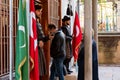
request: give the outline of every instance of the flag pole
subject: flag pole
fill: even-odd
[[[10,0],[9,3],[9,12],[10,10],[9,14],[10,16],[9,17],[10,25],[9,23],[10,30],[9,28],[10,36],[10,47],[9,45],[10,49],[10,66],[9,67],[10,71],[9,75],[9,79],[12,80],[13,76],[12,72],[13,62],[12,64],[13,59],[12,61],[13,57],[12,58],[13,53],[13,49],[12,47],[13,45],[13,41],[12,43],[13,39],[12,41],[13,35],[13,0]]]
[[[78,2],[77,6],[78,4],[78,17],[80,17],[80,11],[79,13],[80,9],[80,5],[79,7],[80,1],[78,0],[77,4]]]
[[[27,2],[26,7],[27,11],[26,9],[27,13],[27,16],[26,14],[27,18],[27,24],[28,36],[28,80],[30,80],[30,68],[29,59],[30,61],[29,52],[29,30],[30,32],[29,28],[30,24],[29,26],[30,20],[30,0],[27,0],[26,4]]]

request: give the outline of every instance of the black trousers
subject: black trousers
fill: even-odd
[[[71,58],[66,58],[64,61],[64,65],[66,66],[67,72],[69,69],[69,63],[71,60]]]

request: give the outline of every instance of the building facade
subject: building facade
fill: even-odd
[[[72,31],[74,20],[74,14],[76,9],[77,1],[77,0],[73,1],[75,0],[41,0],[41,1],[43,5],[43,12],[42,17],[40,23],[42,24],[45,35],[48,34],[48,29],[47,27],[49,23],[53,23],[59,28],[62,24],[61,18],[62,19],[65,14],[66,16],[66,11],[69,3],[70,4],[72,5],[73,16],[69,16],[71,17],[71,29]],[[5,76],[9,74],[9,55],[10,47],[9,43],[10,39],[9,30],[9,12],[9,0],[0,0],[0,79]],[[99,33],[98,35],[99,43],[98,41],[99,57],[99,63],[108,64],[119,64],[120,62],[120,58],[119,54],[120,54],[119,50],[120,46],[120,39],[119,41],[120,35],[118,32],[116,33],[107,32],[107,34],[105,30],[105,33]],[[15,47],[16,41],[15,43],[16,34],[17,22],[18,8],[18,4],[19,0],[13,0],[13,47],[13,57],[15,57]],[[49,70],[50,54],[49,55],[50,49],[49,51],[50,46],[50,42],[46,42],[48,43],[45,43],[45,48],[44,46],[46,60],[47,64],[48,75],[44,76],[44,80],[48,80],[49,78]],[[13,65],[14,63],[13,69],[13,73],[14,71],[15,67],[15,59],[13,59]],[[120,7],[119,5],[120,3],[118,3],[118,13],[120,12],[119,7]],[[117,21],[119,21],[120,19],[119,17],[118,17],[117,16]],[[118,27],[120,26],[118,22],[117,25]],[[119,13],[118,15],[119,16]]]
[[[0,0],[0,79],[3,79],[8,78],[9,73],[10,59],[9,61],[10,53],[10,47],[9,43],[10,39],[9,36],[10,38],[9,31],[9,22],[10,24],[9,17],[10,15],[9,14],[10,10],[9,12],[9,0]],[[61,25],[61,0],[41,0],[41,1],[43,5],[43,12],[42,16],[43,16],[41,19],[40,23],[42,24],[43,28],[45,34],[48,34],[48,30],[47,27],[49,23],[53,23],[54,24],[59,28]],[[13,69],[13,73],[15,69],[15,47],[16,41],[15,43],[16,38],[16,34],[17,22],[18,8],[18,4],[19,0],[13,0],[13,46],[12,44],[13,50],[13,65],[14,63]],[[45,55],[47,64],[47,67],[48,65],[47,70],[49,70],[50,54],[49,53],[50,42],[46,42],[48,43],[45,43],[45,47],[44,48],[46,56]],[[48,80],[49,76],[49,71],[48,72],[48,76],[47,74],[44,78],[43,76],[44,80]]]

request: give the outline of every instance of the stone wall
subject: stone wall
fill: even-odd
[[[99,36],[98,43],[98,53],[99,63],[102,64],[115,64],[119,65],[120,63],[120,36],[101,36],[100,38]]]

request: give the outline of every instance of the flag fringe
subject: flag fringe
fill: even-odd
[[[30,60],[32,64],[30,68],[30,70],[31,72],[34,67],[34,59],[33,61],[32,57],[30,57]]]
[[[26,56],[19,65],[18,70],[19,75],[20,73],[20,79],[18,80],[22,80],[22,77],[21,68],[24,64],[26,61]]]

